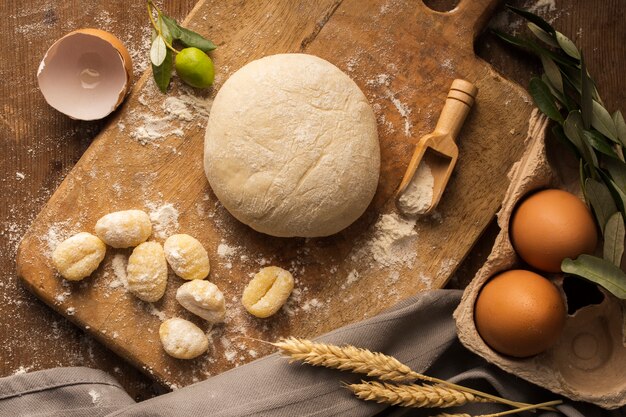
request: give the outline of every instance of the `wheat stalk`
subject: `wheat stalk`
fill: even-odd
[[[381,403],[406,407],[437,407],[444,408],[464,405],[465,403],[487,402],[491,401],[484,398],[475,396],[473,394],[446,387],[440,384],[434,385],[419,385],[415,384],[407,385],[397,385],[388,383],[372,382],[363,382],[359,384],[351,384],[347,386],[357,397],[363,400],[374,401]]]
[[[500,417],[521,412],[526,411],[534,410],[540,408],[551,407],[551,406],[560,404],[563,402],[560,400],[553,401],[547,402],[531,405],[501,412],[497,413],[484,415],[479,415],[475,417]],[[472,417],[468,414],[464,413],[458,414],[454,414],[440,413],[433,417]]]
[[[317,343],[304,339],[289,337],[270,344],[272,344],[294,360],[299,360],[314,366],[318,366],[363,374],[385,381],[402,382],[410,382],[418,380],[438,384],[496,402],[518,408],[532,406],[531,404],[517,402],[449,382],[412,371],[409,367],[403,364],[393,357],[381,353],[355,347],[351,345],[339,346],[322,343]],[[555,409],[542,407],[551,411]]]

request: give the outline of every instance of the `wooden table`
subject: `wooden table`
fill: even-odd
[[[0,142],[0,269],[2,276],[0,282],[0,350],[0,376],[60,366],[87,366],[102,369],[116,376],[132,396],[140,400],[162,393],[165,389],[160,387],[45,306],[23,288],[15,273],[15,252],[20,239],[33,219],[106,122],[88,122],[72,121],[49,107],[38,90],[35,76],[39,61],[50,44],[65,33],[80,27],[96,27],[114,32],[127,45],[135,61],[135,71],[139,74],[146,66],[150,31],[143,2],[103,1],[72,3],[57,1],[10,0],[1,3],[0,14],[5,22],[0,31],[3,40],[0,64],[1,85]],[[558,29],[572,38],[584,51],[589,68],[609,109],[614,111],[626,102],[623,68],[626,64],[626,29],[623,24],[626,0],[612,0],[601,3],[534,0],[519,0],[512,3],[522,7],[532,8],[552,22]],[[504,74],[524,86],[539,69],[537,62],[528,55],[511,50],[488,33],[477,40],[476,52]],[[450,282],[449,287],[460,288],[465,286],[488,253],[497,229],[493,224]],[[173,0],[162,3],[163,8],[173,17],[181,20],[193,7],[196,0]],[[521,25],[519,20],[500,9],[491,23],[510,32]],[[437,9],[449,8],[450,0],[430,0],[424,2]]]

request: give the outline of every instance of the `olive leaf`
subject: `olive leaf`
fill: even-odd
[[[584,59],[581,55],[581,111],[583,123],[585,129],[590,129],[592,117],[593,105],[593,99],[592,94],[594,86],[590,78],[586,68]]]
[[[153,77],[157,85],[161,92],[165,93],[166,92],[171,80],[173,65],[173,61],[172,50],[167,49],[163,62],[159,66],[152,65]]]
[[[538,77],[533,77],[530,82],[529,91],[539,109],[551,119],[560,123],[564,122],[563,117],[556,106],[554,98],[551,94],[548,86]]]
[[[592,103],[592,113],[591,124],[594,128],[607,137],[615,142],[618,142],[616,129],[615,125],[611,116],[606,109],[594,100]]]
[[[583,140],[582,133],[584,130],[582,124],[582,119],[579,111],[571,111],[568,115],[567,119],[564,121],[563,126],[564,132],[566,136],[577,148],[580,154],[586,163],[587,164],[593,167],[597,166],[598,164],[597,158],[595,154],[590,148],[587,142]]]
[[[159,67],[162,64],[166,57],[167,48],[162,36],[158,34],[154,40],[153,39],[152,45],[150,51],[150,58],[152,65]]]
[[[623,190],[626,190],[626,165],[621,161],[614,159],[606,159],[604,162],[604,166],[608,172],[612,180],[615,182],[616,186]]]
[[[582,133],[584,138],[589,145],[598,151],[612,158],[619,159],[619,158],[613,147],[607,143],[603,135],[599,134],[598,132],[585,130]]]
[[[545,43],[553,47],[560,47],[554,37],[542,29],[534,23],[528,22],[527,26],[534,35],[539,39]]]
[[[520,9],[510,5],[506,5],[506,8],[515,13],[521,16],[530,22],[534,24],[544,31],[551,35],[555,35],[555,30],[550,24],[540,17],[532,13],[522,9]]]
[[[549,80],[551,85],[554,86],[561,94],[563,91],[563,82],[560,70],[553,60],[545,54],[542,54],[540,57],[544,70],[545,74]]]
[[[575,59],[580,60],[581,56],[580,53],[574,43],[568,38],[560,32],[555,31],[556,39],[561,48],[566,54]]]
[[[617,207],[609,189],[604,183],[592,178],[587,178],[585,182],[585,194],[588,201],[592,208],[598,223],[603,233],[604,233],[605,226],[609,218],[618,211]]]
[[[573,274],[587,279],[603,287],[620,299],[626,299],[626,274],[618,267],[606,260],[589,255],[582,254],[576,260],[568,259],[564,259],[561,265],[561,270],[566,273]]]
[[[626,123],[622,114],[621,111],[617,110],[612,117],[616,130],[617,136],[622,145],[626,147]]]
[[[621,213],[616,212],[609,218],[605,227],[604,241],[603,254],[603,258],[617,266],[620,267],[624,249],[624,241],[626,237],[625,225],[624,224],[624,219]]]

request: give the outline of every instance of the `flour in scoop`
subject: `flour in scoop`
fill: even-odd
[[[413,216],[421,214],[427,211],[431,205],[433,197],[434,179],[431,169],[426,163],[422,162],[418,166],[411,181],[398,200],[398,207],[404,215]]]

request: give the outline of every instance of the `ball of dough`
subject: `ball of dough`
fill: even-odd
[[[214,100],[206,131],[204,162],[206,175],[215,194],[227,210],[236,218],[259,232],[281,237],[315,237],[331,235],[347,227],[363,213],[371,201],[377,188],[380,166],[380,153],[375,116],[365,96],[354,82],[338,68],[321,58],[304,54],[279,54],[253,61],[234,73],[224,84]]]

